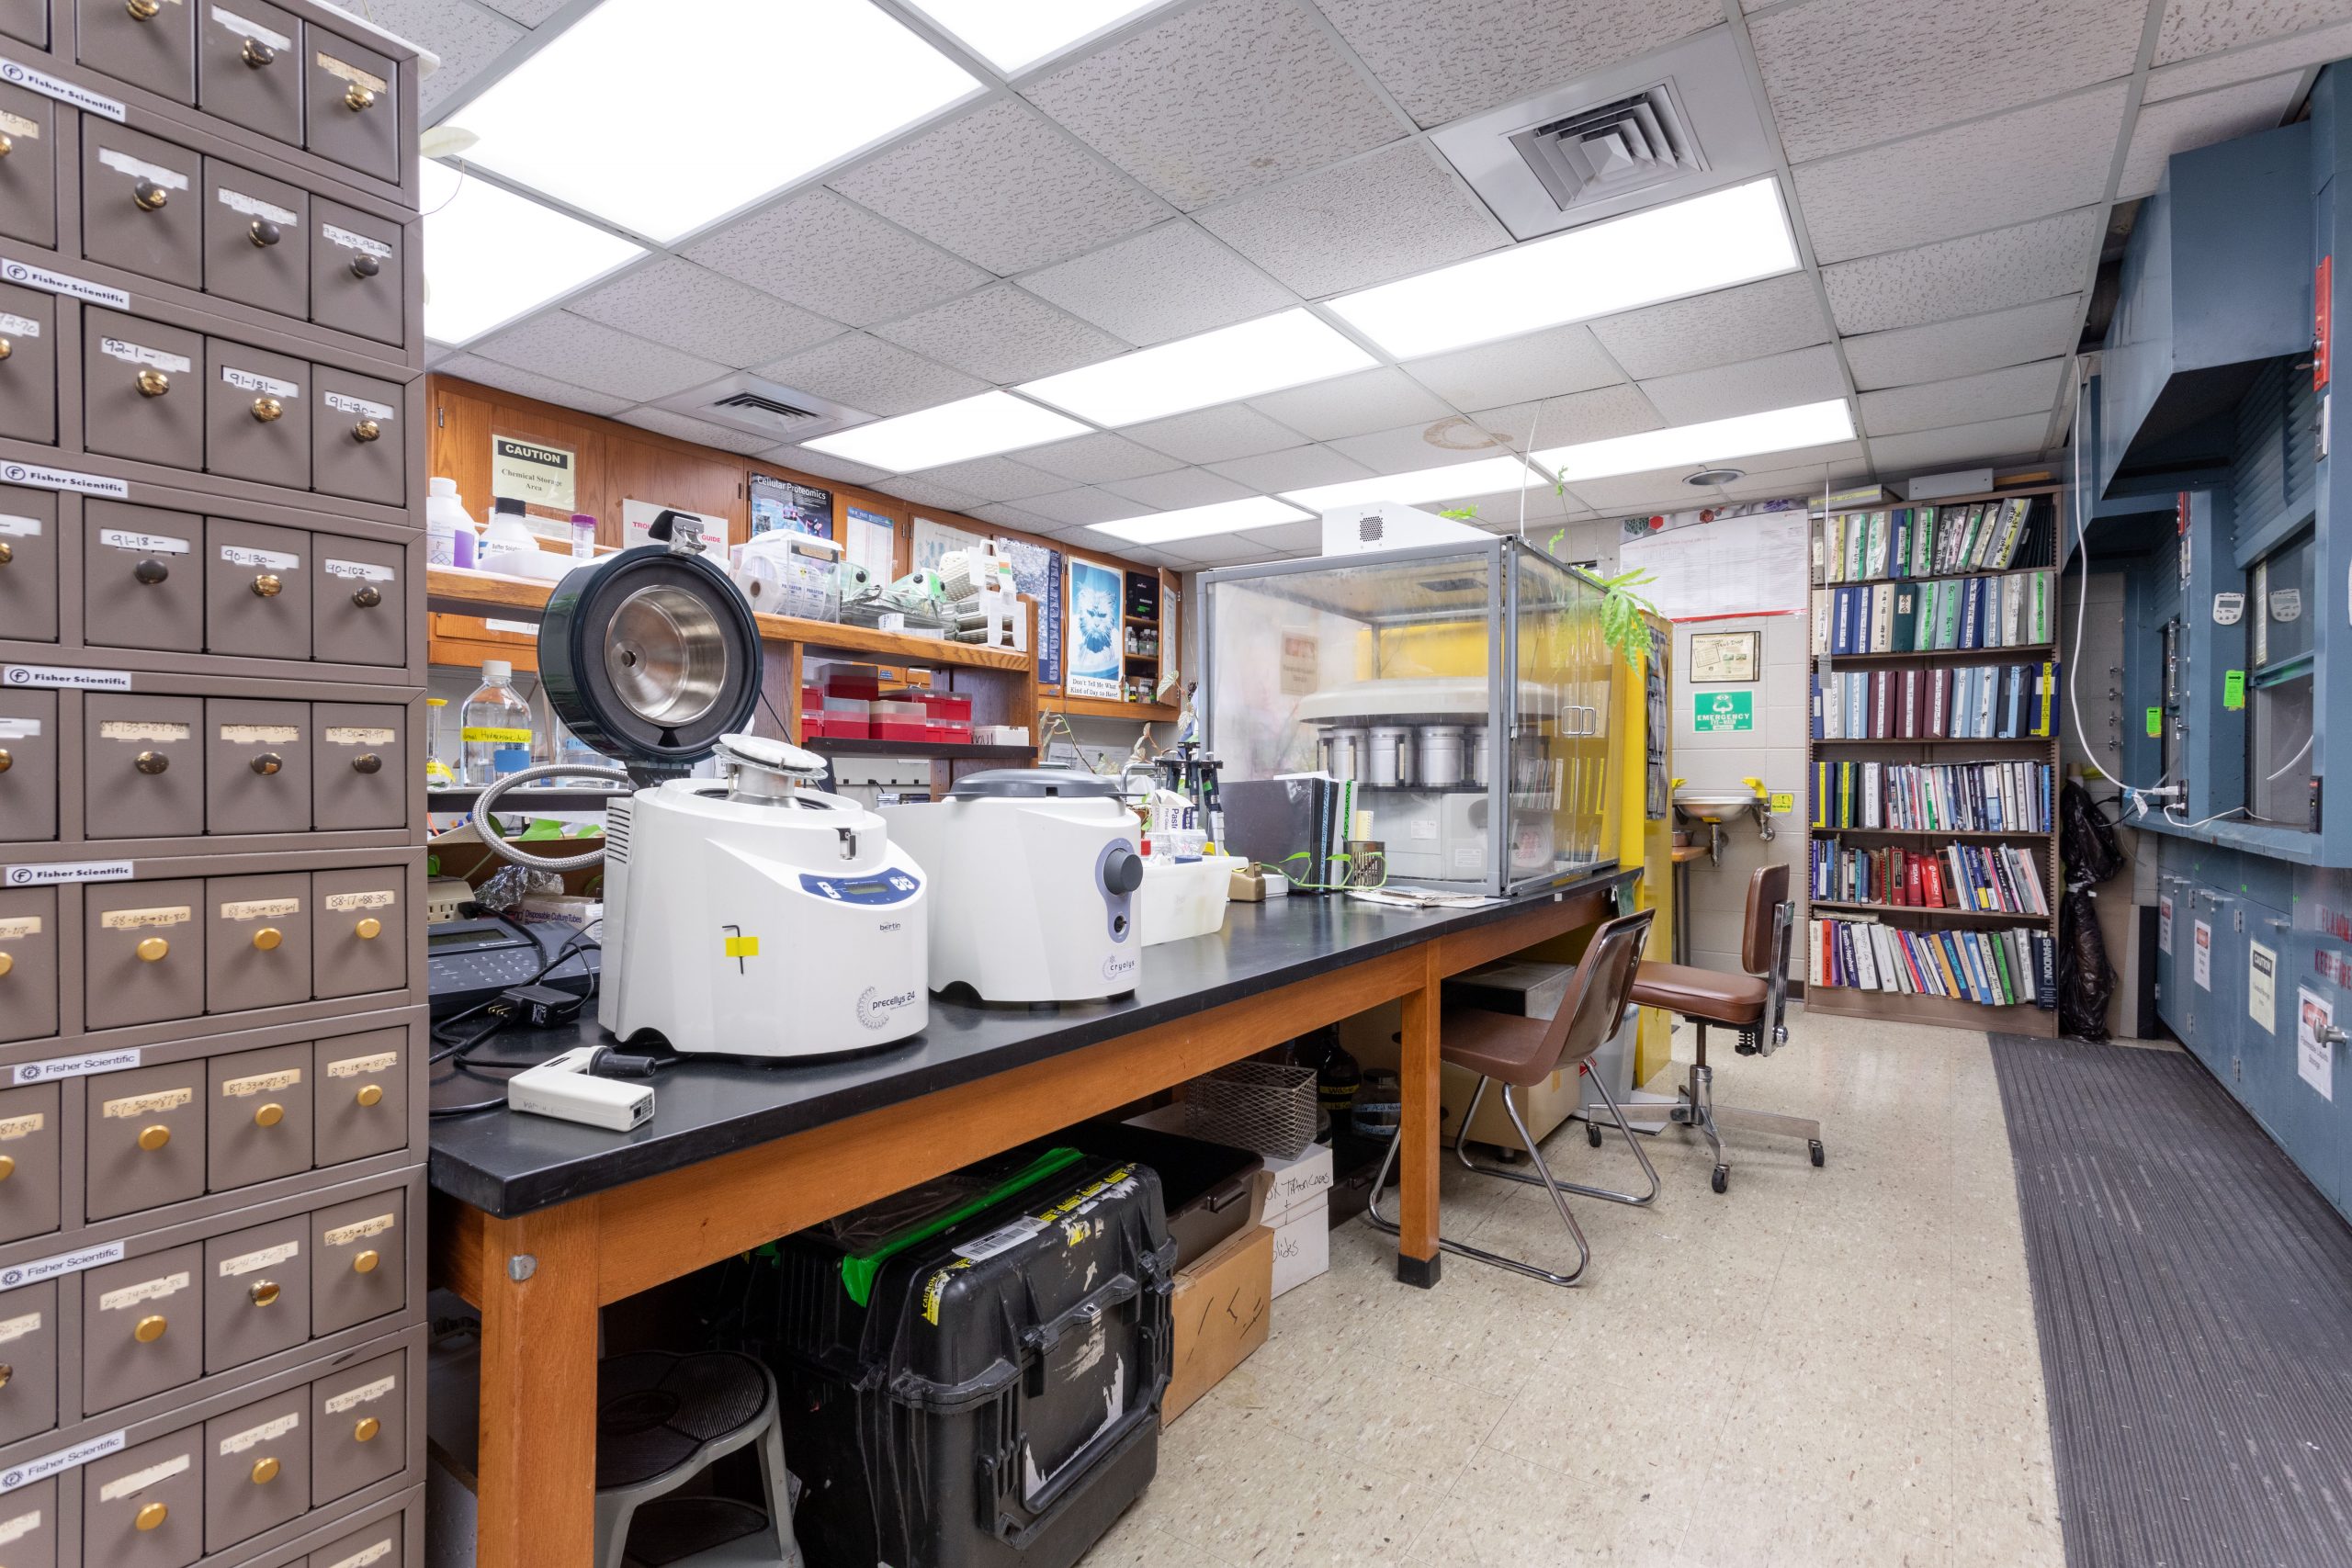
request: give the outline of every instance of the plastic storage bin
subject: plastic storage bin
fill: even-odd
[[[1137,917],[1140,940],[1146,947],[1216,931],[1222,929],[1228,903],[1232,873],[1247,863],[1241,857],[1218,855],[1190,862],[1146,861]]]

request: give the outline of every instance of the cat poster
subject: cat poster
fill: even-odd
[[[1122,653],[1122,578],[1116,570],[1073,558],[1069,564],[1069,632],[1064,690],[1069,695],[1115,700],[1121,695]]]

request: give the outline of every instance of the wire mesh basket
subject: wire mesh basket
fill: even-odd
[[[1250,1149],[1279,1160],[1295,1159],[1313,1144],[1317,1128],[1317,1077],[1313,1069],[1294,1065],[1250,1059],[1235,1062],[1190,1081],[1185,1089],[1185,1130],[1190,1135],[1227,1145]]]

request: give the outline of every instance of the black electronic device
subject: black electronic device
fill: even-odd
[[[435,922],[428,928],[427,950],[431,1015],[436,1020],[492,1000],[510,988],[529,985],[577,934],[576,927],[556,922],[529,925],[496,917]],[[600,967],[599,949],[589,945],[565,958],[536,984],[585,995]]]

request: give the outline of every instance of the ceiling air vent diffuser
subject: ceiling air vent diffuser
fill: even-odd
[[[693,418],[782,443],[797,443],[869,420],[866,413],[746,372],[740,372],[659,400],[659,406]]]
[[[1560,209],[1629,193],[1706,169],[1706,163],[1690,130],[1671,84],[1660,83],[1648,89],[1518,131],[1508,139]]]

